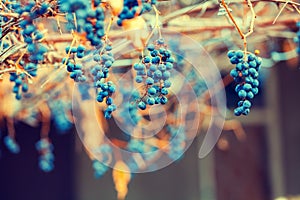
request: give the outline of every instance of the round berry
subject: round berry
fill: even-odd
[[[138,103],[138,105],[139,109],[144,110],[146,109],[146,104],[142,101]]]

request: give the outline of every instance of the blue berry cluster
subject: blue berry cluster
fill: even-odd
[[[300,22],[297,22],[296,25],[298,29],[297,34],[296,32],[297,37],[295,39],[296,44],[297,42],[297,46],[296,50],[299,55],[300,53]]]
[[[39,17],[43,17],[44,16],[50,12],[50,10],[53,10],[53,8],[51,4],[45,1],[42,3],[36,3],[36,2],[32,0],[27,2],[25,6],[20,3],[20,1],[15,1],[10,3],[12,4],[8,4],[8,8],[10,8],[14,10],[14,12],[18,13],[20,15],[25,15],[25,17],[28,17],[32,19],[35,19]]]
[[[42,17],[46,15],[50,9],[50,4],[46,2],[38,4],[34,1],[30,1],[24,5],[17,1],[8,1],[11,2],[7,4],[7,8],[13,12],[19,14],[19,16],[22,20],[18,24],[21,29],[16,32],[21,34],[21,39],[27,44],[26,48],[29,56],[24,56],[17,64],[20,71],[24,70],[24,72],[12,73],[10,75],[10,81],[15,82],[15,86],[13,87],[13,91],[16,95],[16,99],[19,100],[22,98],[20,90],[20,87],[22,87],[22,92],[28,92],[28,86],[26,78],[26,75],[29,75],[33,77],[37,76],[37,68],[38,64],[44,60],[44,56],[47,51],[47,48],[41,44],[41,39],[43,39],[43,34],[37,28],[34,23],[37,18]],[[9,19],[5,17],[1,17],[1,24]],[[4,48],[7,48],[7,44],[4,43]]]
[[[162,104],[167,104],[168,100],[167,96],[169,92],[168,89],[171,85],[171,83],[169,79],[171,75],[170,70],[174,69],[173,68],[174,59],[171,55],[171,51],[167,50],[165,43],[163,39],[158,39],[155,44],[150,44],[147,48],[149,52],[150,56],[144,56],[140,62],[133,65],[133,67],[136,72],[135,82],[139,83],[143,83],[146,89],[145,94],[141,96],[137,106],[142,110],[145,110],[147,105]]]
[[[175,40],[170,40],[170,45],[169,43],[170,49],[171,51],[176,53],[175,55],[176,63],[174,63],[174,68],[180,72],[184,69],[185,63],[185,51],[180,48],[180,43],[179,41],[174,39]]]
[[[76,82],[85,82],[87,78],[86,77],[84,74],[83,67],[82,63],[76,62],[76,58],[82,59],[85,55],[85,48],[83,45],[79,45],[77,48],[68,46],[66,48],[66,53],[69,54],[70,52],[70,58],[64,58],[62,61],[63,64],[66,64],[67,68],[67,71],[70,72],[70,78],[71,78]]]
[[[102,159],[100,160],[93,160],[93,161],[92,165],[94,170],[94,174],[95,178],[99,178],[103,176],[107,171],[108,170],[108,166],[102,163],[105,163],[109,161],[109,158],[112,153],[112,150],[110,146],[106,144],[104,144],[95,150],[95,153]]]
[[[45,139],[40,139],[36,144],[36,148],[39,153],[40,153],[39,162],[39,166],[41,170],[45,172],[49,172],[53,170],[54,168],[54,153],[53,155],[54,146],[50,143],[49,139],[43,138]]]
[[[106,119],[110,119],[112,116],[112,112],[116,110],[116,105],[114,104],[112,96],[116,89],[114,83],[110,81],[109,81],[105,83],[101,82],[97,83],[97,86],[96,86],[99,90],[98,94],[97,95],[97,101],[99,102],[103,102],[104,100],[107,106],[107,107],[105,110],[104,115]]]
[[[135,17],[136,15],[140,15],[144,13],[152,10],[152,5],[155,5],[157,2],[157,0],[141,0],[142,4],[142,8],[139,8],[138,0],[124,0],[123,6],[123,10],[122,11],[119,15],[119,19],[117,20],[117,24],[120,26],[122,26],[123,21],[127,19],[131,19]],[[142,9],[138,12],[140,13],[137,13],[139,9]]]
[[[195,93],[197,97],[200,97],[208,88],[204,79],[200,76],[198,74],[194,69],[191,69],[187,76],[186,81],[190,84],[191,84]]]
[[[92,164],[94,171],[94,177],[97,178],[101,178],[108,170],[109,169],[108,166],[107,166],[101,162],[97,160],[93,160],[92,163]]]
[[[25,66],[25,70],[29,72],[32,76],[36,76],[36,71],[37,67],[36,65],[40,62],[44,60],[44,55],[47,51],[46,47],[40,43],[40,41],[43,37],[43,35],[37,28],[34,23],[34,20],[42,16],[47,13],[50,6],[48,3],[43,3],[39,6],[36,5],[36,2],[32,1],[31,1],[25,6],[23,6],[19,3],[17,3],[13,4],[13,7],[18,14],[23,17],[23,20],[19,24],[22,29],[21,33],[24,39],[24,41],[27,45],[27,50],[30,55],[29,58],[30,63],[29,63]]]
[[[140,92],[136,91],[131,92],[131,90],[126,88],[121,88],[120,91],[122,95],[124,100],[125,100],[122,105],[120,112],[120,117],[122,117],[125,122],[130,126],[128,127],[134,127],[138,124],[141,119],[141,117],[138,112],[137,106],[133,103],[132,104],[132,100],[135,101],[139,99],[139,93]]]
[[[67,113],[70,109],[71,111],[71,106],[70,102],[64,102],[63,100],[59,99],[55,99],[55,101],[53,101],[49,102],[49,106],[51,110],[53,123],[55,127],[59,133],[64,133],[71,129],[72,128],[72,124],[69,119],[67,115]]]
[[[0,38],[2,38],[3,34],[3,28],[2,28],[4,25],[4,17],[2,16],[0,16]],[[2,43],[2,42],[1,41],[1,43]]]
[[[60,0],[58,1],[59,9],[62,12],[70,13],[74,13],[79,16],[79,20],[82,16],[86,16],[87,14],[88,8],[91,4],[91,1],[89,0]]]
[[[79,32],[86,32],[86,38],[90,41],[92,46],[96,46],[100,45],[102,39],[105,34],[104,26],[105,27],[104,21],[105,17],[103,8],[99,6],[102,1],[93,1],[95,9],[92,9],[92,2],[89,0],[60,0],[60,10],[66,13],[66,18],[68,22],[67,27],[70,30],[76,30]],[[76,19],[76,26],[75,21],[73,13],[75,13]]]
[[[156,156],[158,152],[158,148],[151,145],[146,142],[145,140],[141,139],[131,138],[127,145],[127,149],[131,152],[136,153],[140,153],[140,154],[146,162],[152,159]]]
[[[10,152],[14,154],[18,154],[20,152],[20,148],[18,144],[15,140],[15,139],[10,136],[5,136],[4,139],[4,144]]]
[[[132,139],[128,142],[127,147],[127,149],[132,152],[144,153],[145,151],[145,147],[146,145],[144,141],[140,139],[136,139],[130,138]]]
[[[28,90],[28,83],[26,81],[26,77],[25,73],[20,73],[19,75],[16,73],[10,73],[10,81],[15,83],[14,87],[13,88],[13,93],[14,93],[17,100],[20,100],[22,97],[21,92],[22,90],[22,92],[26,93]],[[21,87],[21,91],[20,90]]]
[[[85,18],[85,23],[84,21],[83,29],[86,33],[86,38],[90,41],[92,46],[97,46],[101,44],[101,40],[105,34],[105,30],[104,29],[105,25],[104,23],[105,17],[104,10],[100,7],[98,7],[94,10],[90,10],[87,14],[87,18]],[[92,22],[95,21],[95,23]]]
[[[116,110],[116,106],[113,101],[112,95],[116,92],[116,88],[113,82],[107,80],[109,76],[109,72],[114,62],[114,60],[112,52],[111,53],[112,48],[111,44],[108,40],[104,43],[105,44],[101,43],[102,44],[99,49],[94,52],[93,59],[96,63],[92,68],[91,71],[92,76],[93,74],[93,79],[94,85],[97,89],[97,99],[95,99],[99,102],[105,102],[107,105],[107,107],[104,114],[106,119],[110,119],[112,116],[112,112]]]
[[[252,105],[250,101],[259,92],[258,85],[259,87],[259,82],[258,78],[259,74],[259,70],[262,62],[262,59],[251,53],[247,54],[245,59],[244,51],[229,51],[228,54],[231,63],[236,65],[236,68],[231,70],[230,74],[234,79],[237,84],[235,90],[241,100],[238,103],[238,107],[233,111],[236,116],[244,115],[248,115],[250,111]]]
[[[167,130],[170,135],[170,146],[169,150],[168,155],[172,160],[177,160],[181,158],[183,156],[185,148],[185,141],[186,137],[184,133],[183,127],[181,127],[179,128],[172,125],[167,125]]]
[[[29,75],[33,77],[37,76],[37,70],[38,64],[44,60],[44,56],[47,51],[47,48],[41,44],[41,39],[43,39],[43,34],[37,28],[34,23],[37,18],[42,17],[46,15],[50,9],[50,4],[46,2],[39,4],[33,1],[30,1],[24,5],[19,2],[15,1],[11,1],[11,3],[8,3],[7,7],[12,10],[12,12],[19,14],[22,19],[19,23],[21,30],[20,32],[18,29],[18,33],[21,33],[22,39],[27,44],[26,48],[28,53],[28,57],[24,56],[17,64],[21,71],[23,69],[28,73],[11,73],[10,80],[16,83],[12,91],[16,94],[16,99],[19,100],[21,99],[20,88],[22,85],[22,92],[28,92],[28,85],[26,79],[26,75],[30,74]]]
[[[89,89],[91,88],[89,84],[87,83],[82,83],[84,84],[79,84],[78,87],[79,93],[80,91],[81,99],[84,100],[89,100],[91,99],[91,95],[89,93]]]

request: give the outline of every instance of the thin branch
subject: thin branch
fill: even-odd
[[[286,2],[280,10],[276,17],[275,18],[272,24],[275,24],[279,16],[280,16],[284,9],[287,5],[289,2],[290,1],[286,1]]]
[[[240,28],[237,24],[227,5],[225,2],[225,0],[222,0],[221,3],[221,4],[224,8],[226,11],[228,15],[228,16],[234,25],[240,35],[242,39],[244,39],[244,35]]]

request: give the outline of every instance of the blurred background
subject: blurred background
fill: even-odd
[[[246,134],[245,140],[238,140],[233,131],[224,131],[220,138],[223,142],[218,144],[206,158],[200,160],[197,156],[203,136],[197,137],[182,159],[161,170],[143,174],[135,174],[129,185],[128,200],[163,200],[168,199],[183,200],[214,200],[265,200],[274,199],[281,196],[295,196],[300,194],[300,147],[299,143],[300,139],[299,107],[300,97],[299,91],[300,77],[299,69],[288,67],[287,63],[281,62],[270,69],[266,69],[266,78],[263,82],[262,91],[256,99],[256,103],[249,116],[237,118],[241,121]],[[57,135],[54,128],[49,135],[55,147],[55,170],[49,173],[41,172],[37,164],[37,154],[33,144],[39,139],[39,129],[35,129],[19,122],[16,127],[17,139],[21,147],[21,154],[13,155],[6,150],[1,142],[0,177],[0,194],[1,200],[17,200],[21,199],[40,200],[97,200],[101,199],[105,200],[116,199],[116,193],[110,173],[106,173],[103,177],[97,180],[93,175],[92,163],[84,151],[81,143],[74,129],[64,135]],[[236,96],[233,91],[231,84],[226,89],[228,105],[231,112],[236,102]]]

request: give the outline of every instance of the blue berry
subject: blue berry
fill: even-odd
[[[138,104],[138,106],[141,110],[145,110],[146,108],[146,104],[142,101],[141,100]]]
[[[151,95],[155,95],[157,91],[156,90],[154,87],[151,87],[148,89],[148,93]]]
[[[247,94],[248,93],[244,90],[240,90],[238,93],[238,96],[241,98],[246,98]]]

